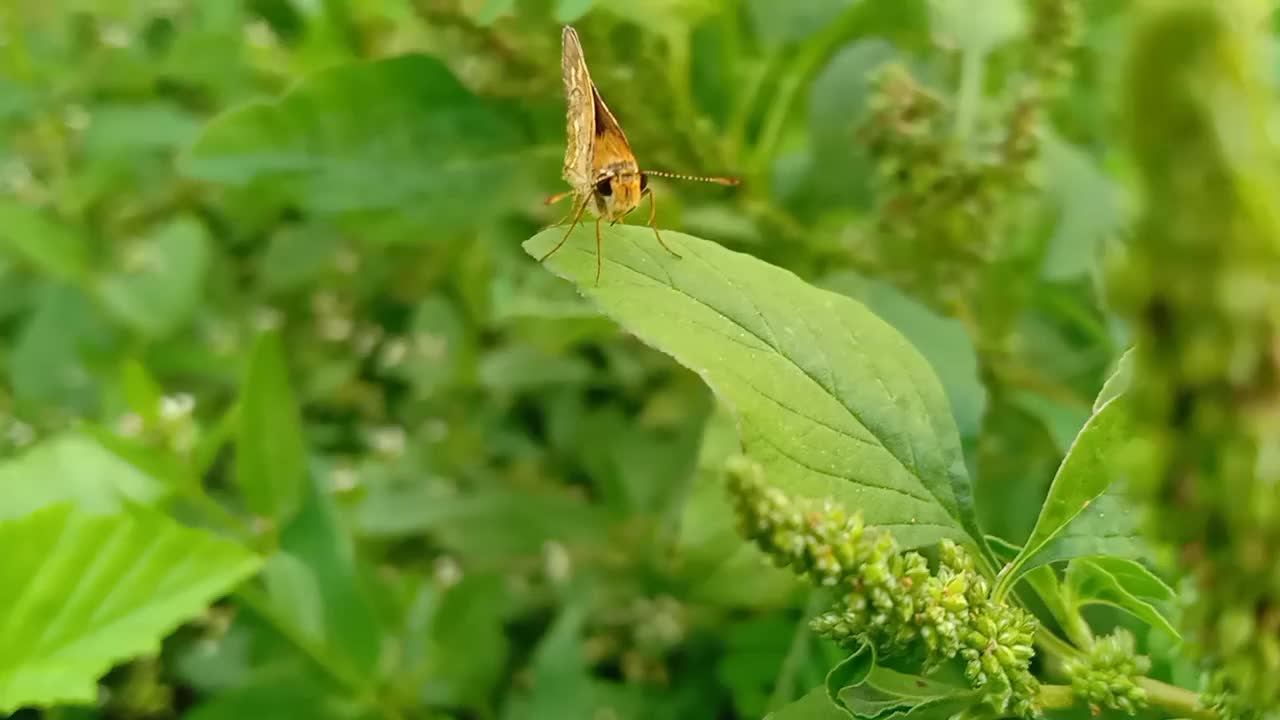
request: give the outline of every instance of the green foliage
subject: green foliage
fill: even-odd
[[[958,437],[940,385],[924,359],[887,325],[850,298],[814,289],[787,272],[696,238],[668,231],[664,238],[683,258],[662,252],[649,230],[627,227],[610,230],[604,279],[595,287],[592,232],[579,229],[548,263],[554,271],[580,284],[589,298],[630,331],[699,374],[736,416],[745,449],[782,486],[797,493],[832,497],[865,511],[868,524],[893,527],[905,547],[931,544],[943,538],[962,540],[976,527]],[[525,243],[530,256],[542,257],[559,239],[553,228]],[[844,373],[870,379],[859,383],[844,382]]]
[[[1098,712],[1210,720],[1272,720],[1276,641],[1273,330],[1276,304],[1271,117],[1265,2],[1044,0],[857,0],[370,0],[101,1],[0,4],[0,622],[0,710],[22,718],[520,718],[991,718],[1000,713],[1083,720]],[[563,207],[547,207],[565,138],[558,38],[568,21],[580,32],[592,72],[644,169],[740,177],[736,189],[649,176],[663,238],[684,256],[666,255],[647,227],[602,226],[602,281],[591,215],[544,268],[532,260],[563,237]],[[748,502],[725,462],[743,454],[764,471]]]
[[[89,703],[97,697],[95,682],[114,662],[139,654],[158,652],[160,639],[185,620],[203,612],[207,604],[256,571],[258,559],[237,545],[202,532],[184,528],[158,514],[142,511],[113,515],[93,515],[61,503],[0,523],[0,546],[7,548],[0,577],[8,591],[0,605],[0,627],[5,627],[6,651],[0,666],[0,711],[9,712],[26,705],[48,706],[68,702]]]

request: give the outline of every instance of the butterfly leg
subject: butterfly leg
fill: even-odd
[[[597,217],[595,225],[596,230],[597,250],[597,269],[595,283],[598,287],[602,266],[602,247],[601,224],[601,218]]]
[[[645,192],[649,197],[650,202],[649,225],[654,232],[659,244],[671,254],[679,259],[683,257],[674,251],[664,242],[655,222],[656,218],[656,198],[651,188],[646,188]]]
[[[549,251],[540,258],[539,263],[543,262],[562,247],[567,240],[570,234],[578,223],[591,197],[589,194],[578,206],[576,212],[574,213],[572,223],[560,241]]]

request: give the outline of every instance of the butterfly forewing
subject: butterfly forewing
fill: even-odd
[[[577,33],[572,27],[565,27],[562,34],[562,72],[567,106],[566,115],[566,147],[563,171],[564,179],[578,192],[591,187],[594,181],[592,161],[596,131],[596,94]]]

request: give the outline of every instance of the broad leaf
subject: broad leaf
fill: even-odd
[[[89,512],[112,513],[129,504],[150,504],[167,494],[169,488],[159,480],[145,473],[88,437],[75,432],[68,432],[42,441],[17,456],[0,463],[0,492],[4,499],[0,504],[0,519],[20,517],[47,506],[67,502],[74,503],[77,508]]]
[[[276,102],[250,104],[221,116],[210,124],[189,155],[186,169],[197,178],[232,185],[266,183],[315,213],[397,211],[429,220],[433,235],[439,236],[507,205],[534,158],[553,159],[559,152],[531,150],[517,117],[469,93],[439,60],[420,55],[407,55],[384,60],[340,66],[314,74]]]
[[[980,543],[972,511],[971,493],[956,428],[940,383],[922,356],[900,335],[855,300],[810,286],[789,272],[701,239],[669,231],[662,236],[683,258],[664,252],[648,228],[620,226],[606,230],[603,277],[596,287],[595,232],[581,227],[547,264],[556,273],[572,281],[624,328],[698,373],[736,416],[745,452],[764,466],[771,483],[798,495],[833,498],[864,513],[867,523],[891,528],[904,547],[926,546],[944,538]],[[525,242],[526,251],[539,258],[558,242],[564,231],[552,228]]]
[[[1066,572],[1065,583],[1068,596],[1076,607],[1092,604],[1110,605],[1125,611],[1175,638],[1180,638],[1178,631],[1153,603],[1166,603],[1173,599],[1173,591],[1158,578],[1136,562],[1114,558],[1078,558],[1070,563]]]
[[[290,386],[283,348],[278,336],[268,333],[257,340],[251,353],[243,387],[239,415],[239,430],[236,448],[236,477],[244,500],[252,511],[283,524],[296,512],[301,501],[306,471],[305,448],[295,396]]]
[[[162,516],[148,512],[102,516],[58,505],[0,524],[0,545],[6,554],[0,572],[0,633],[5,639],[5,651],[0,656],[0,713],[9,713],[22,706],[45,706],[64,703],[91,703],[97,699],[96,680],[120,660],[158,651],[160,640],[185,620],[203,611],[207,604],[255,572],[259,560],[240,546],[204,532],[183,527]]]

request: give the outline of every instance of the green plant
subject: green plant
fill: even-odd
[[[850,0],[374,0],[94,1],[0,4],[0,600],[0,715],[58,718],[586,719],[1124,717],[1273,720],[1276,705],[1275,496],[1271,482],[1275,291],[1269,84],[1256,62],[1272,39],[1263,1],[1017,0]],[[563,126],[557,38],[570,21],[645,166],[741,174],[741,189],[658,186],[663,235],[684,258],[666,255],[644,227],[608,227],[598,288],[592,229],[578,230],[544,268],[533,261],[561,236],[539,199],[557,190]]]

